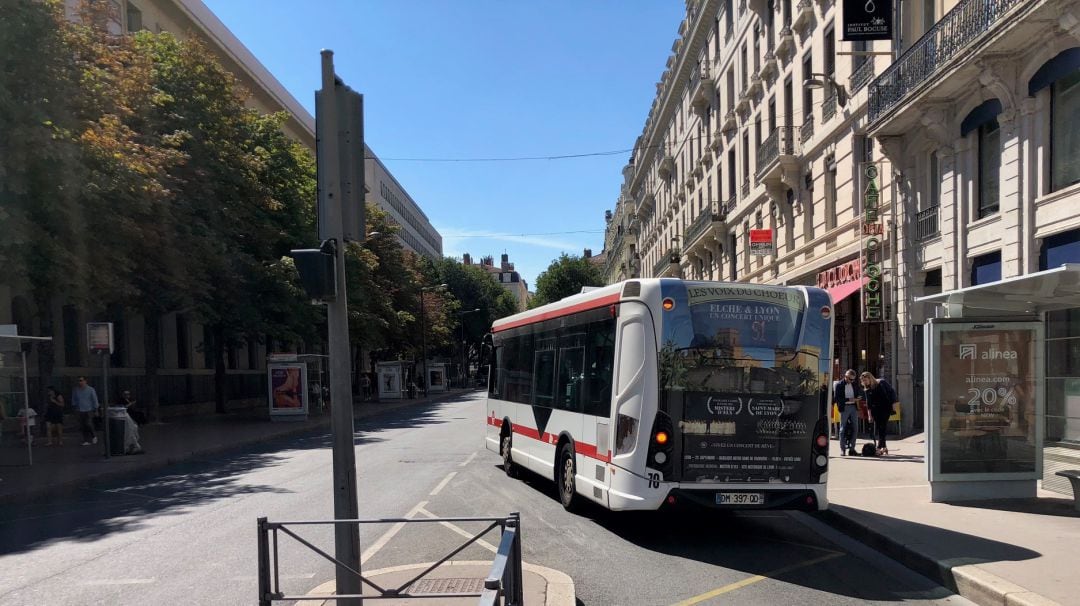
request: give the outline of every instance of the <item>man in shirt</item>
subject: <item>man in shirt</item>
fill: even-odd
[[[100,405],[96,391],[93,387],[88,385],[85,377],[80,376],[76,387],[73,391],[71,400],[73,406],[78,413],[84,441],[83,446],[97,443],[97,438],[93,429],[92,419],[99,409]]]
[[[858,425],[858,400],[864,399],[864,393],[861,385],[856,379],[856,373],[853,369],[849,369],[842,380],[835,382],[833,392],[833,401],[841,413],[840,426],[840,443],[842,456],[846,454],[855,455],[855,437]],[[845,430],[848,426],[849,421],[852,429],[850,438]]]

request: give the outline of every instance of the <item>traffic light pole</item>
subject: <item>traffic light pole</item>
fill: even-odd
[[[317,124],[320,213],[327,213],[326,222],[320,221],[320,227],[329,227],[329,233],[319,235],[333,241],[333,247],[336,294],[327,302],[329,365],[332,420],[334,513],[337,520],[354,520],[358,518],[357,481],[354,442],[354,427],[348,318],[346,303],[345,252],[342,204],[345,197],[342,191],[339,157],[345,150],[339,149],[339,110],[332,50],[323,50],[321,54],[322,88],[317,98]],[[358,524],[335,524],[335,556],[338,561],[360,572],[360,545]],[[336,570],[336,594],[362,594],[362,580],[345,566],[337,565]],[[361,599],[340,599],[337,603],[344,606],[357,606],[363,603]]]

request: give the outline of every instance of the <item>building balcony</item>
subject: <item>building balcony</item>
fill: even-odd
[[[804,123],[800,128],[800,143],[805,146],[807,142],[813,138],[814,132],[814,119],[812,115],[809,115],[804,118]]]
[[[781,181],[785,169],[798,169],[798,155],[800,147],[796,139],[796,127],[790,126],[782,126],[775,129],[763,142],[758,151],[757,160],[757,175],[760,181],[764,182]]]
[[[722,230],[724,227],[723,218],[719,214],[706,210],[705,212],[701,212],[687,228],[683,239],[686,244],[686,249],[689,253],[698,248],[709,240],[707,236],[719,233],[715,230]]]
[[[741,112],[748,110],[750,103],[750,94],[748,88],[745,87],[740,91],[737,103],[736,109]]]
[[[822,121],[824,125],[835,116],[837,108],[837,97],[835,92],[834,92],[825,98],[822,105]]]
[[[738,200],[736,196],[733,193],[723,204],[721,215],[723,219],[733,214],[737,206]]]
[[[1046,30],[1040,21],[1057,22],[1060,12],[1053,3],[1042,0],[962,0],[869,85],[868,130],[874,136],[902,135],[913,126],[918,117],[908,110],[916,98],[959,98],[985,68],[976,59],[989,56],[1006,56],[1030,49],[1033,38]]]
[[[784,27],[780,30],[776,50],[776,55],[785,61],[787,60],[794,48],[794,35],[790,27]]]
[[[926,240],[940,235],[939,224],[939,206],[935,205],[917,213],[916,218],[916,238],[920,241]]]
[[[703,167],[700,160],[692,165],[691,173],[694,177],[698,179],[702,178],[703,174]],[[693,182],[691,181],[687,183],[688,188],[692,186]]]
[[[763,89],[762,82],[762,78],[756,73],[750,76],[748,92],[749,95],[753,96],[761,93]]]
[[[635,214],[639,221],[643,221],[653,214],[652,213],[655,208],[655,195],[652,193],[646,193],[641,198],[636,209]]]
[[[699,114],[704,112],[715,101],[715,82],[713,78],[707,61],[703,61],[698,64],[697,69],[691,71],[690,84],[690,93],[691,105]]]
[[[760,75],[762,79],[768,79],[778,74],[779,72],[778,64],[774,50],[769,50],[765,54],[761,68]]]
[[[737,115],[734,109],[727,112],[721,125],[722,132],[726,132],[738,129]]]
[[[713,129],[711,140],[709,145],[713,151],[718,150],[721,146],[723,138],[723,122],[718,119]]]
[[[663,254],[658,262],[654,266],[654,277],[668,277],[677,276],[679,272],[679,264],[681,260],[680,252],[678,248],[670,248]]]
[[[800,0],[796,7],[792,28],[797,31],[801,32],[813,23],[814,13],[814,9],[811,0]]]
[[[710,151],[706,150],[702,155],[699,161],[700,165],[707,171],[713,164],[713,155]]]
[[[849,80],[849,90],[851,95],[853,95],[863,88],[873,77],[874,69],[873,57],[867,57],[863,64],[856,68]]]
[[[674,171],[674,159],[665,146],[661,151],[662,157],[658,169],[659,176],[664,179],[669,179],[672,175]]]
[[[744,200],[749,198],[750,190],[750,179],[746,178],[743,182],[740,189],[741,196]]]

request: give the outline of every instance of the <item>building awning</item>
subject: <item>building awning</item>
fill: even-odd
[[[851,296],[852,293],[857,292],[862,286],[862,280],[853,280],[850,282],[845,282],[841,285],[826,289],[826,290],[832,298],[833,306]]]
[[[1080,307],[1080,264],[1065,264],[1060,267],[1043,271],[915,299],[915,303],[928,303],[955,306],[975,312],[997,312],[1029,314]]]

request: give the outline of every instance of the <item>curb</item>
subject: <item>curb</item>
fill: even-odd
[[[546,581],[545,606],[576,606],[576,592],[574,582],[570,576],[558,570],[524,562],[522,566],[523,570],[536,574]],[[363,573],[369,577],[381,574],[388,574],[410,570],[418,570],[432,566],[434,562],[412,564],[383,568]],[[309,591],[306,595],[313,595],[333,593],[336,583],[332,580],[321,584]],[[448,561],[439,566],[482,566],[488,569],[493,562],[487,561]],[[333,606],[334,600],[328,600],[314,606]]]
[[[814,517],[885,555],[961,596],[981,606],[1062,606],[1056,602],[984,570],[975,564],[952,565],[925,555],[893,538],[832,508],[817,513]]]
[[[217,444],[195,449],[176,455],[122,469],[113,470],[48,486],[0,496],[0,505],[27,503],[49,498],[73,493],[82,488],[99,482],[116,480],[139,473],[157,470],[193,459],[227,454],[269,440],[277,440],[329,429],[331,417],[327,414],[310,424],[282,430],[268,435],[256,436],[227,444]],[[437,403],[454,396],[468,394],[468,390],[434,395],[430,399],[389,403],[369,402],[360,403],[360,408],[354,408],[354,421],[365,418],[414,406]]]

